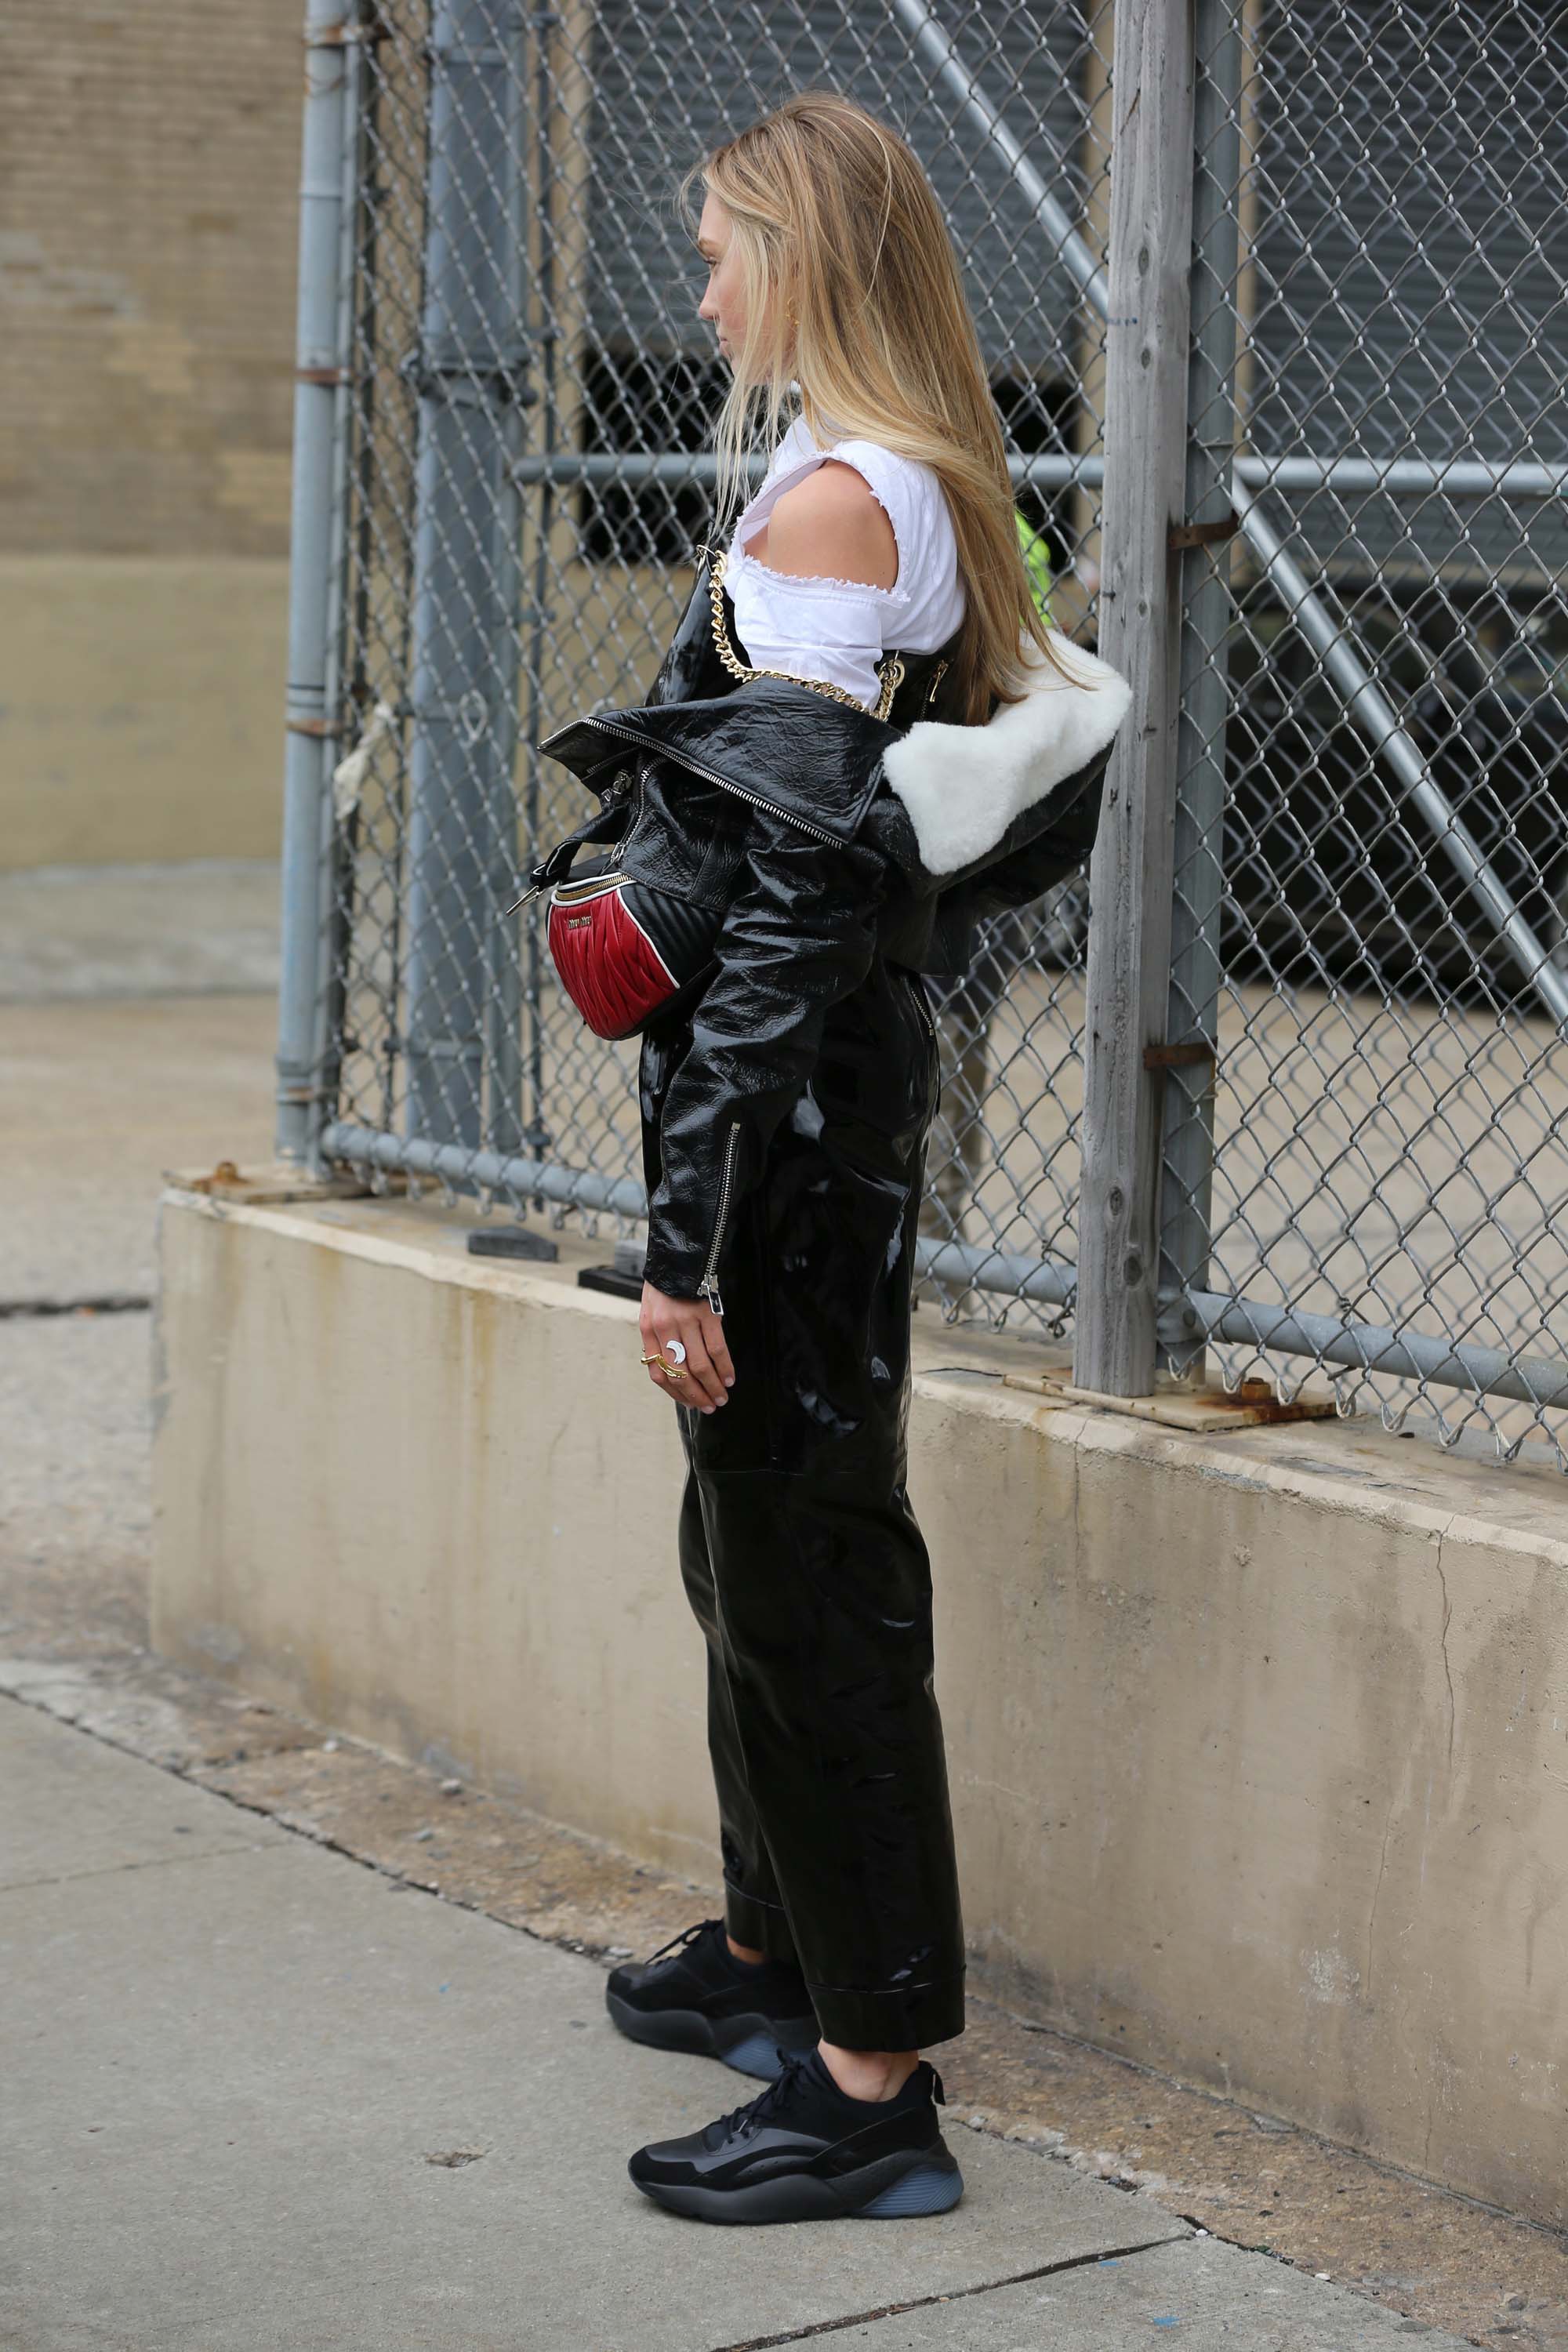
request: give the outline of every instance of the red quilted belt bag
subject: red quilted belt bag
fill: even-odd
[[[550,889],[546,929],[548,948],[562,986],[590,1028],[600,1037],[616,1041],[636,1034],[656,1018],[683,1010],[700,996],[713,969],[721,916],[622,874],[614,864],[598,859],[590,868],[555,882]]]

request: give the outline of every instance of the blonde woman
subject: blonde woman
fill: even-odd
[[[1036,898],[1079,863],[1095,832],[1106,751],[1128,698],[1116,674],[1048,629],[1030,593],[996,412],[942,212],[918,160],[894,130],[836,92],[804,91],[703,158],[697,240],[708,278],[699,307],[733,374],[718,426],[720,530],[646,702],[565,730],[564,757],[602,796],[595,838],[665,913],[719,922],[716,965],[696,1006],[646,1027],[639,1074],[649,1224],[640,1331],[649,1382],[678,1412],[687,1474],[678,1530],[684,1586],[708,1646],[709,1735],[721,1826],[725,1910],[608,1979],[611,2017],[639,2042],[715,2055],[769,2086],[701,2131],[637,2150],[631,2178],[664,2206],[717,2222],[935,2213],[957,2202],[963,2180],[937,2119],[942,2084],[922,2051],[963,2031],[965,1949],[933,1656],[931,1561],[906,1488],[911,1277],[940,1055],[923,977],[963,974],[982,918]],[[772,464],[737,515],[747,440],[760,425]]]

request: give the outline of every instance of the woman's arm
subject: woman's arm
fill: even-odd
[[[659,1129],[661,1174],[649,1203],[646,1279],[672,1297],[721,1297],[722,1254],[740,1202],[760,1173],[773,1133],[803,1095],[816,1064],[827,1013],[865,978],[875,950],[878,914],[891,870],[880,854],[858,844],[820,843],[781,817],[757,810],[750,824],[742,874],[719,937],[719,966],[692,1018],[690,1046],[665,1092]]]

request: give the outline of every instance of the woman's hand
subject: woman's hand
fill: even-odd
[[[702,1301],[671,1297],[645,1281],[639,1322],[645,1353],[668,1359],[669,1340],[678,1340],[685,1350],[684,1377],[673,1378],[657,1361],[645,1367],[652,1382],[675,1402],[694,1405],[706,1413],[727,1402],[727,1390],[734,1381],[734,1370],[723,1338],[721,1322]]]

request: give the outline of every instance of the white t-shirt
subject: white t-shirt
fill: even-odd
[[[875,664],[888,647],[921,654],[935,651],[964,618],[965,600],[951,514],[940,479],[930,467],[863,438],[838,438],[824,448],[814,441],[805,417],[798,417],[781,437],[762,484],[739,516],[730,540],[724,577],[745,655],[753,666],[832,682],[873,707],[880,689]],[[830,457],[860,472],[889,517],[898,546],[898,572],[891,589],[828,577],[782,573],[745,551],[783,492]]]

